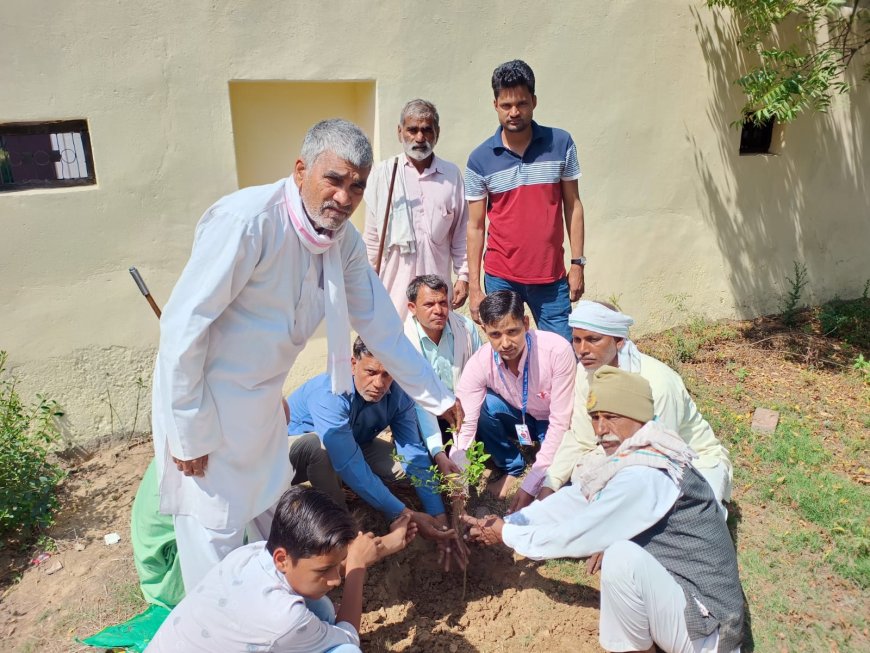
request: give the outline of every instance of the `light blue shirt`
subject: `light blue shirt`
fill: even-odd
[[[439,379],[452,391],[454,390],[454,348],[455,338],[448,319],[438,345],[433,342],[416,319],[413,319],[421,346],[422,354],[432,367]],[[432,457],[443,451],[441,432],[436,417],[416,404],[416,412],[422,436]],[[462,322],[471,335],[472,354],[483,345],[477,328],[471,320],[465,316],[454,313]]]

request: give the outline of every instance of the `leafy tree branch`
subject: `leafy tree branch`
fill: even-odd
[[[737,124],[748,118],[759,125],[774,119],[783,123],[793,121],[802,111],[826,112],[835,96],[847,92],[851,86],[845,81],[845,72],[857,55],[870,49],[870,0],[705,0],[711,9],[729,9],[741,28],[738,44],[756,57],[758,62],[735,81],[747,97]],[[863,79],[870,82],[870,60],[863,67]]]

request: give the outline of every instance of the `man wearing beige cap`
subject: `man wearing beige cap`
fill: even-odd
[[[744,605],[734,547],[712,489],[692,464],[695,454],[679,436],[652,420],[655,408],[649,383],[640,376],[605,365],[595,372],[590,385],[588,408],[601,450],[584,457],[574,470],[572,484],[502,520],[494,516],[476,519],[466,516],[470,538],[488,545],[501,542],[530,559],[570,557],[589,558],[589,573],[601,570],[600,645],[608,651],[654,651],[657,645],[662,651],[686,653],[739,651],[743,636]]]

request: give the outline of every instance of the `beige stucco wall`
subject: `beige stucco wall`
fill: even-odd
[[[83,189],[0,193],[0,341],[25,392],[45,391],[65,404],[70,436],[85,440],[131,427],[138,397],[137,431],[147,426],[148,408],[136,379],[148,383],[157,335],[156,321],[128,278],[127,266],[137,265],[160,303],[166,300],[188,253],[196,220],[216,198],[235,189],[245,170],[238,168],[230,85],[247,81],[374,81],[374,103],[353,109],[371,128],[379,152],[394,152],[396,112],[405,100],[421,95],[437,103],[443,120],[439,154],[458,163],[496,127],[488,80],[494,65],[517,56],[531,63],[538,77],[538,121],[567,128],[577,141],[583,173],[581,192],[587,213],[588,295],[615,296],[645,332],[681,318],[665,295],[682,296],[687,308],[713,317],[753,315],[774,309],[793,258],[807,262],[812,301],[859,294],[870,273],[867,250],[870,234],[868,168],[870,85],[837,100],[829,115],[803,118],[786,128],[783,152],[777,157],[737,157],[739,133],[728,127],[742,101],[730,82],[739,75],[728,22],[715,24],[702,2],[666,1],[501,3],[362,1],[329,6],[296,0],[247,2],[95,1],[80,3],[10,1],[3,8],[4,39],[0,40],[0,122],[88,118],[99,185]],[[288,389],[322,368],[322,338],[313,343],[288,379]],[[296,152],[267,154],[289,164]]]

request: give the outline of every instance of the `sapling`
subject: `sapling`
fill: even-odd
[[[460,473],[444,474],[438,466],[434,464],[428,468],[429,474],[428,478],[422,479],[409,473],[409,480],[414,487],[424,487],[436,493],[448,495],[451,500],[451,526],[457,534],[458,546],[463,547],[463,557],[467,557],[467,548],[464,541],[464,525],[460,517],[465,513],[470,494],[470,488],[477,486],[486,468],[485,463],[491,456],[484,451],[484,446],[482,442],[474,442],[466,451],[466,464]],[[467,578],[467,571],[463,568],[463,587],[462,598],[464,599],[466,590]],[[402,456],[395,454],[394,458],[405,466],[406,461]],[[444,445],[449,447],[454,445],[452,438]],[[456,429],[450,428],[447,432],[454,434]]]

